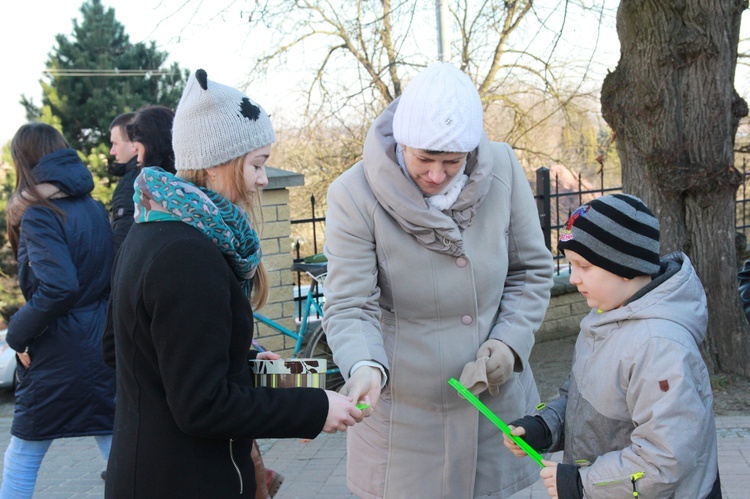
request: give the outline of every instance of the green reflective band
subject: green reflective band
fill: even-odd
[[[541,403],[535,406],[535,410],[540,411],[546,407],[546,405],[545,403]]]
[[[636,487],[636,481],[641,478],[645,475],[645,472],[637,472],[633,474],[632,474],[630,478],[632,483],[633,491],[632,493],[633,497],[639,497],[639,494]]]

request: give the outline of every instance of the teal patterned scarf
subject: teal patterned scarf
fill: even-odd
[[[260,241],[245,211],[210,189],[197,186],[157,167],[150,167],[142,169],[134,184],[135,222],[140,223],[163,221],[181,221],[199,230],[215,244],[225,257],[248,297],[250,296],[252,280],[261,258]]]

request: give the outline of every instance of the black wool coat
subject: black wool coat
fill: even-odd
[[[253,497],[255,488],[254,468],[250,455],[253,438],[313,438],[322,430],[328,411],[327,396],[322,389],[299,388],[295,389],[252,388],[248,361],[253,329],[252,309],[226,260],[215,245],[198,230],[180,222],[155,222],[133,225],[116,258],[108,322],[103,345],[105,360],[117,370],[117,398],[113,444],[107,469],[106,498],[138,498],[161,497],[200,498]]]
[[[134,191],[134,182],[140,172],[137,163],[137,157],[135,156],[125,164],[116,164],[122,168],[114,174],[121,177],[118,181],[112,195],[110,206],[110,218],[113,232],[114,242],[114,250],[116,254],[134,221],[133,217],[134,213],[134,203],[133,199]]]

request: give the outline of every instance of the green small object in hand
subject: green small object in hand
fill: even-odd
[[[458,392],[484,415],[512,440],[543,468],[545,467],[542,462],[543,458],[524,440],[517,436],[513,435],[511,429],[484,404],[473,394],[458,381],[454,378],[450,378],[448,382],[451,386],[455,388]]]
[[[363,403],[360,403],[356,404],[356,407],[361,410],[364,410],[370,407],[370,405],[362,402]]]

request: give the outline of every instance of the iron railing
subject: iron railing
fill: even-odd
[[[609,193],[622,191],[622,186],[605,186],[604,172],[600,171],[595,181],[598,186],[592,187],[579,173],[576,177],[577,190],[562,190],[560,180],[556,174],[553,179],[549,168],[541,167],[535,171],[535,199],[546,246],[552,251],[557,272],[567,267],[561,262],[565,257],[556,251],[556,242],[559,237],[559,232],[575,209],[591,199]],[[743,181],[737,192],[736,205],[736,230],[746,236],[750,233],[750,174],[747,169],[747,161],[743,159],[739,169],[742,175]],[[318,227],[325,224],[325,216],[316,217],[315,197],[311,195],[311,218],[291,220],[291,224],[312,224],[312,255],[322,251],[318,246]],[[295,244],[295,252],[296,262],[303,259],[300,253],[300,244],[298,240]],[[303,297],[295,299],[299,302],[305,301]]]

